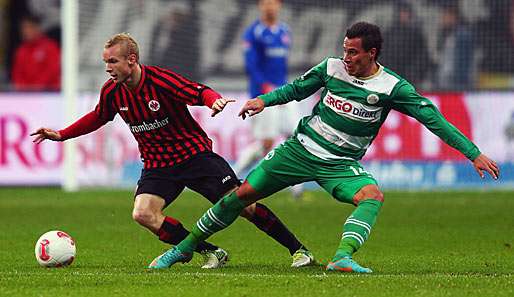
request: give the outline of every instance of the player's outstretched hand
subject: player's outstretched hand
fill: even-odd
[[[489,173],[494,179],[498,179],[500,171],[498,166],[495,161],[491,160],[490,158],[483,154],[480,154],[478,157],[473,160],[473,165],[475,169],[482,179],[483,178],[485,177],[483,170]]]
[[[36,136],[33,140],[34,143],[40,143],[46,139],[52,140],[55,141],[60,141],[62,138],[59,132],[56,131],[48,128],[40,128],[34,132],[29,135],[32,136]]]
[[[213,104],[211,108],[212,110],[211,116],[213,117],[224,109],[228,102],[235,102],[235,100],[234,99],[230,99],[218,98]]]
[[[248,116],[249,117],[250,117],[261,112],[265,107],[264,101],[262,99],[258,98],[254,98],[246,102],[245,104],[237,116],[241,116],[243,120]]]

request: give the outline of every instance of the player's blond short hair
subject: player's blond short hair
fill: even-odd
[[[127,57],[131,54],[135,54],[137,62],[139,62],[139,47],[137,43],[134,38],[127,33],[118,33],[109,38],[105,43],[104,48],[106,49],[118,44],[120,44],[125,51],[125,56]]]

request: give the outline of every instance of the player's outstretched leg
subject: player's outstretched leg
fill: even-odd
[[[132,215],[134,220],[158,236],[159,240],[172,245],[176,245],[181,241],[186,238],[189,233],[184,227],[178,219],[163,215],[162,210],[166,205],[166,201],[160,196],[145,193],[141,193],[136,196]],[[205,260],[204,268],[216,268],[221,266],[226,262],[228,257],[226,252],[220,248],[212,244],[203,241],[198,244],[195,251],[203,255]]]
[[[156,258],[148,268],[166,268],[171,266],[178,262],[184,263],[190,261],[193,252],[199,243],[203,241],[216,232],[222,230],[235,221],[235,220],[246,206],[244,202],[237,197],[236,192],[232,192],[232,193],[222,198],[200,218],[192,229],[190,234],[183,241],[173,248],[167,251],[162,255]]]
[[[202,268],[209,269],[222,267],[228,260],[228,253],[219,247],[207,242],[201,241],[194,250],[203,256],[204,260]],[[157,232],[160,240],[173,245],[177,244],[187,237],[189,233],[177,219],[167,216],[166,216],[161,226]]]
[[[363,267],[353,260],[352,256],[364,243],[368,238],[372,228],[375,223],[380,209],[383,203],[383,195],[375,185],[364,186],[356,195],[357,199],[353,199],[358,203],[357,207],[351,215],[347,219],[343,227],[343,234],[340,244],[332,261],[327,266],[327,270],[332,271],[352,272],[363,273],[372,273],[371,269]]]

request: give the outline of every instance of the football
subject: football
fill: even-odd
[[[44,267],[61,267],[70,265],[74,260],[76,253],[76,249],[75,242],[71,236],[62,231],[55,230],[44,233],[37,241],[35,247],[35,254],[37,262]]]

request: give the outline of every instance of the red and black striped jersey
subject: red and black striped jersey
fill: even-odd
[[[208,87],[199,83],[191,81],[184,77],[170,70],[154,66],[141,65],[142,74],[141,79],[136,89],[130,89],[123,83],[116,83],[110,79],[102,87],[99,102],[95,108],[95,112],[101,119],[111,122],[118,113],[127,124],[138,143],[140,153],[145,168],[169,167],[182,162],[199,153],[212,150],[212,141],[194,119],[188,110],[187,105],[205,105],[202,94]]]

